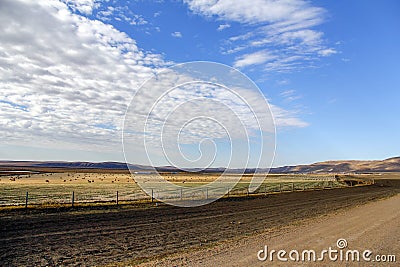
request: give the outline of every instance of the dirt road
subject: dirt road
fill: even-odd
[[[307,220],[299,225],[294,225],[284,228],[267,231],[261,234],[236,241],[228,242],[206,250],[187,253],[161,260],[149,262],[142,266],[399,266],[400,258],[400,195],[370,203],[342,211],[326,216]],[[321,258],[319,252],[330,247],[339,251],[337,241],[344,238],[348,245],[341,250],[345,253],[349,250],[358,250],[360,254],[359,261],[350,254],[347,262],[344,255],[342,262],[337,254],[337,260],[330,260],[326,253],[323,261],[291,261],[287,253],[283,258],[289,259],[285,262],[279,260],[275,252],[270,260],[271,250],[284,250],[288,253],[293,249],[301,252],[305,250],[313,250],[318,253],[316,259]],[[361,253],[366,250],[374,252],[364,260]],[[389,259],[389,255],[395,255],[396,258]],[[267,257],[265,260],[265,251],[267,251]],[[335,259],[335,253],[331,257]],[[268,248],[264,249],[267,244]]]
[[[95,266],[118,263],[134,265],[141,261],[189,249],[198,249],[224,240],[252,235],[257,232],[292,224],[296,221],[325,214],[347,207],[357,206],[367,202],[398,193],[398,187],[389,187],[370,186],[353,188],[291,193],[254,198],[225,200],[216,202],[209,205],[195,208],[181,208],[166,206],[141,209],[109,209],[60,212],[0,213],[0,266]],[[312,234],[311,229],[300,234]],[[358,229],[355,233],[359,233],[364,229]]]

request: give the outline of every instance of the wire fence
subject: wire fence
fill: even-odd
[[[155,189],[147,193],[141,190],[137,184],[125,184],[109,186],[110,185],[100,185],[88,187],[83,185],[69,186],[54,185],[22,186],[3,186],[0,195],[0,206],[23,206],[27,207],[53,205],[71,205],[104,203],[109,204],[117,204],[128,203],[138,201],[153,202],[166,199],[173,200],[197,200],[212,199],[222,194],[225,198],[230,197],[253,196],[263,194],[272,194],[288,192],[329,189],[371,184],[370,181],[359,183],[348,183],[332,180],[320,180],[308,179],[308,180],[293,182],[273,182],[263,183],[256,191],[250,192],[248,188],[249,183],[238,183],[231,191],[226,187],[222,186],[210,188],[206,187],[182,187],[178,190],[170,190],[170,191]]]

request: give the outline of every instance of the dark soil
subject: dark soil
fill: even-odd
[[[379,185],[339,189],[287,193],[249,198],[224,199],[205,206],[190,208],[181,208],[164,205],[138,208],[121,208],[111,207],[91,210],[37,211],[32,212],[20,210],[0,213],[0,266],[94,266],[125,262],[137,262],[151,258],[173,253],[186,249],[191,249],[211,245],[217,242],[250,234],[270,228],[290,224],[302,219],[322,215],[336,210],[361,204],[374,200],[390,196],[400,192],[400,180],[379,182]]]

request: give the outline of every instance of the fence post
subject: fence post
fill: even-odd
[[[151,191],[151,202],[154,202],[154,193],[152,188]]]
[[[184,199],[183,198],[183,190],[184,189],[180,188],[180,200]]]
[[[282,192],[282,185],[283,184],[279,183],[279,192]]]
[[[294,183],[292,183],[292,193],[294,190]]]
[[[26,209],[28,206],[28,192],[26,192],[25,206]]]
[[[305,191],[305,183],[303,183],[303,191]]]
[[[71,201],[72,199],[71,206],[74,207],[74,195],[75,195],[73,190],[72,194],[72,198]]]
[[[116,205],[119,205],[119,193],[117,190],[116,195]]]
[[[228,199],[230,196],[230,191],[228,187],[227,195]]]

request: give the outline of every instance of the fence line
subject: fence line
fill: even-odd
[[[170,199],[179,201],[186,200],[198,200],[211,199],[216,195],[226,191],[224,198],[247,196],[264,195],[280,193],[300,191],[319,190],[338,188],[349,187],[354,186],[354,184],[348,185],[348,184],[330,180],[325,181],[295,182],[267,183],[262,184],[255,192],[249,192],[248,186],[237,187],[228,191],[226,187],[201,189],[194,187],[182,187],[177,191],[167,191],[151,189],[151,194],[148,195],[143,192],[128,192],[114,191],[114,200],[110,195],[110,193],[105,196],[100,196],[89,198],[85,197],[85,193],[80,194],[74,191],[69,193],[70,201],[64,201],[60,193],[61,198],[55,201],[48,201],[45,195],[35,198],[33,193],[26,192],[24,204],[20,202],[6,203],[2,203],[2,206],[17,206],[24,205],[26,209],[29,206],[37,206],[49,204],[69,205],[73,208],[76,204],[105,203],[114,203],[118,206],[121,202],[146,201],[153,202],[157,199]],[[367,181],[356,185],[364,185],[373,184],[373,182]]]

